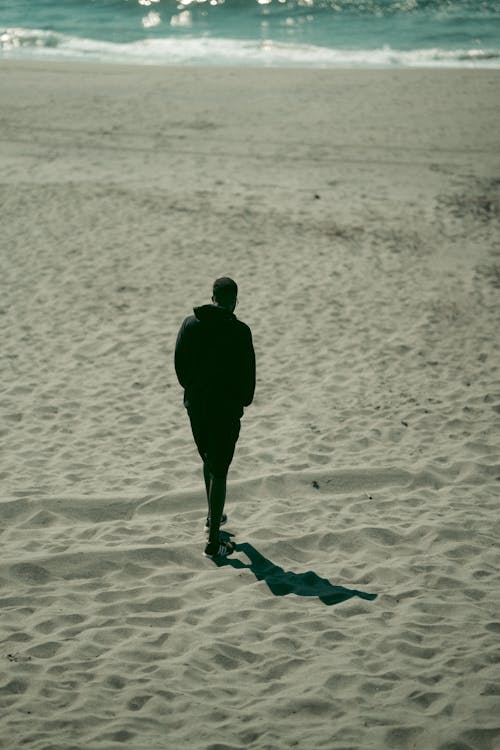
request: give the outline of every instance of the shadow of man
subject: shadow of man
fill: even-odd
[[[234,557],[216,558],[212,561],[219,567],[230,566],[236,569],[249,569],[259,581],[265,581],[272,593],[276,596],[285,596],[289,594],[308,597],[317,597],[325,604],[329,606],[341,603],[351,598],[356,597],[370,601],[376,598],[378,594],[372,594],[331,584],[328,580],[320,577],[312,571],[297,573],[286,571],[262,555],[250,543],[240,543],[235,546],[236,551],[244,553],[250,561],[249,565]]]

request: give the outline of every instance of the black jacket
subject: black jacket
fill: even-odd
[[[252,402],[255,388],[255,356],[250,328],[228,310],[214,305],[205,305],[194,309],[194,314],[184,319],[178,334],[175,351],[175,367],[178,379],[184,390],[184,404],[186,408],[213,407],[217,410],[224,410],[242,416],[243,408]]]

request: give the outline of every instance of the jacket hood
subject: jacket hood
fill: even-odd
[[[207,323],[210,325],[217,325],[222,324],[228,321],[235,320],[235,315],[227,309],[210,304],[207,304],[202,306],[196,307],[193,310],[195,317],[201,322]]]

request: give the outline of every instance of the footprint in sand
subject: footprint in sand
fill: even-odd
[[[137,711],[141,710],[146,703],[150,700],[151,696],[143,696],[139,695],[132,698],[127,704],[127,708],[132,711]]]
[[[10,574],[14,577],[19,579],[26,583],[39,584],[44,584],[48,582],[50,578],[49,572],[44,568],[35,564],[29,563],[18,563],[10,567]]]

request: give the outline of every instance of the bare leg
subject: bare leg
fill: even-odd
[[[210,517],[209,544],[219,544],[219,538],[220,523],[225,502],[226,492],[226,476],[222,477],[212,477],[209,498]]]

